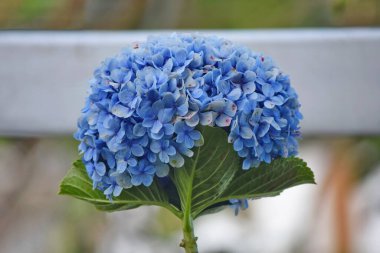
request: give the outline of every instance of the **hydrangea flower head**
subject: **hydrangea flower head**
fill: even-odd
[[[220,127],[228,131],[228,142],[232,143],[234,149],[243,160],[242,169],[246,170],[259,166],[261,162],[270,163],[274,158],[291,156],[297,154],[297,138],[299,134],[299,122],[301,117],[297,95],[291,86],[288,76],[282,73],[269,57],[254,52],[248,48],[233,44],[229,41],[216,37],[208,37],[200,35],[172,34],[172,35],[151,37],[145,42],[132,45],[114,57],[106,60],[95,70],[86,103],[78,123],[78,130],[75,134],[76,139],[80,141],[79,149],[83,154],[83,161],[94,188],[102,190],[107,197],[118,196],[124,188],[142,185],[149,186],[156,177],[166,177],[171,169],[182,167],[186,157],[191,157],[195,146],[202,144],[203,137],[197,126],[207,126]],[[232,205],[239,206],[246,203],[239,200],[232,200]]]

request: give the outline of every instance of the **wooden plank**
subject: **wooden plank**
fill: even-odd
[[[324,135],[337,134],[341,135],[380,134],[380,29],[370,29],[360,28],[353,29],[270,30],[204,31],[202,33],[219,35],[235,42],[247,45],[255,50],[272,56],[280,67],[291,76],[293,85],[298,91],[302,105],[302,111],[305,117],[302,123],[303,135]],[[76,129],[76,122],[83,104],[86,90],[88,86],[87,81],[91,76],[93,70],[105,57],[114,55],[123,47],[132,42],[145,40],[149,34],[170,33],[172,31],[112,32],[103,32],[97,31],[89,32],[77,31],[63,32],[37,31],[33,32],[15,31],[2,31],[0,35],[0,53],[2,60],[0,71],[0,135],[21,136],[31,136],[65,134],[71,134]]]

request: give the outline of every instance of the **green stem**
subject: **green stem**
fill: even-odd
[[[183,226],[183,233],[184,237],[180,245],[180,246],[184,248],[186,253],[198,253],[197,245],[196,241],[197,239],[198,238],[194,236],[194,231],[192,219],[190,213],[186,212],[184,213]]]
[[[188,190],[186,195],[187,195],[184,202],[182,202],[182,208],[184,211],[182,221],[182,225],[183,233],[184,237],[180,245],[180,246],[184,248],[186,253],[198,253],[197,245],[196,241],[197,239],[194,235],[193,218],[191,214],[192,200],[192,183],[194,178],[195,172],[195,167],[194,167],[197,163],[199,156],[200,150],[199,146],[196,155],[195,161],[192,168],[190,178],[191,178],[190,183],[188,186]]]

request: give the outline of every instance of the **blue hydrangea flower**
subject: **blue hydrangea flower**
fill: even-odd
[[[109,199],[119,196],[124,189],[141,185],[150,186],[155,177],[167,177],[171,169],[175,169],[184,165],[185,157],[192,157],[194,147],[202,144],[203,137],[197,129],[197,125],[223,127],[228,133],[228,142],[232,143],[234,149],[243,160],[242,169],[247,170],[259,166],[261,162],[270,163],[274,158],[291,156],[297,153],[297,139],[299,135],[299,122],[303,118],[299,110],[300,105],[295,90],[291,87],[289,77],[280,71],[270,58],[220,38],[189,34],[173,34],[168,36],[159,36],[151,37],[145,42],[128,47],[114,57],[105,60],[95,71],[90,83],[90,88],[75,137],[80,143],[79,147],[88,175],[92,179],[94,188],[100,189]],[[247,206],[246,200],[230,200],[231,204],[237,212]]]
[[[174,126],[174,130],[176,134],[176,142],[182,144],[188,149],[190,149],[194,147],[196,141],[200,140],[201,138],[201,133],[197,130],[196,130],[192,127],[188,126],[184,121],[177,121]]]
[[[130,166],[128,169],[129,172],[131,177],[131,182],[134,186],[138,186],[142,184],[146,186],[150,186],[153,181],[153,177],[155,173],[156,173],[155,168],[151,163],[144,159],[143,159],[139,161],[138,165],[134,166]]]
[[[159,140],[153,140],[150,145],[150,150],[154,153],[158,154],[159,160],[164,163],[169,163],[169,156],[174,156],[176,153],[176,149],[168,139],[163,139]]]

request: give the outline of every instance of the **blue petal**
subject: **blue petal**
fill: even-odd
[[[193,88],[197,86],[197,83],[190,75],[186,80],[184,84],[186,88]]]
[[[162,163],[158,163],[157,165],[156,163],[156,175],[159,177],[164,177],[168,175],[169,173],[169,166],[166,164]]]
[[[148,187],[149,186],[151,185],[153,181],[153,177],[149,175],[145,175],[142,180],[143,185]]]
[[[164,60],[163,56],[159,53],[158,53],[154,55],[153,54],[152,59],[153,63],[155,67],[159,67],[163,66],[164,62]]]
[[[174,126],[174,130],[176,134],[181,133],[185,130],[185,123],[182,121],[177,121]]]
[[[230,125],[232,118],[224,114],[222,114],[216,118],[215,122],[217,126],[222,127],[226,127]]]
[[[169,107],[173,107],[175,103],[175,99],[173,94],[168,92],[163,95],[162,101],[167,108]]]
[[[150,145],[150,150],[155,153],[159,153],[161,150],[161,143],[158,141],[152,141],[152,143]]]
[[[194,153],[193,151],[189,149],[184,146],[183,145],[180,151],[180,154],[188,157],[193,157]]]
[[[233,101],[235,101],[239,99],[242,93],[241,89],[240,88],[236,88],[232,90],[227,96],[227,98]]]
[[[185,121],[187,125],[191,127],[196,127],[194,126],[198,125],[199,121],[199,117],[198,114],[193,115],[190,119],[186,119]]]
[[[285,127],[288,123],[288,121],[284,118],[280,118],[282,119],[277,120],[278,125],[281,127]]]
[[[269,142],[269,143],[264,145],[264,149],[266,153],[270,153],[272,150],[273,146],[273,142]]]
[[[168,136],[173,134],[174,132],[174,126],[171,124],[166,124],[163,126],[165,135],[169,135]]]
[[[132,154],[138,157],[140,157],[144,155],[144,150],[140,145],[134,144],[133,146],[132,144],[131,150]]]
[[[224,113],[225,114],[231,117],[234,117],[236,113],[237,109],[236,103],[235,105],[233,102],[229,101],[227,101],[225,107],[223,111]]]
[[[244,79],[249,82],[252,81],[254,81],[255,80],[257,76],[255,72],[253,71],[248,70],[248,72],[247,70],[244,74]]]
[[[174,109],[172,108],[167,108],[160,110],[158,114],[158,118],[160,122],[165,123],[167,123],[171,121],[173,117],[174,113]]]
[[[129,159],[128,160],[127,162],[129,166],[137,166],[137,160],[133,158]]]
[[[102,157],[107,161],[108,167],[112,169],[115,168],[116,163],[115,158],[115,157],[109,150],[105,149],[103,149],[101,153]]]
[[[180,133],[178,134],[177,134],[176,138],[176,142],[179,143],[183,143],[185,139],[185,134],[184,133]]]
[[[98,174],[98,175],[103,176],[105,175],[106,171],[106,167],[104,163],[103,162],[99,162],[101,163],[98,163],[95,165],[95,169]]]
[[[111,71],[111,75],[110,76],[113,81],[119,83],[121,83],[123,79],[124,74],[123,73],[120,69],[115,69]]]
[[[157,158],[156,154],[152,152],[148,152],[147,157],[149,162],[153,163],[156,162]]]
[[[258,134],[257,132],[258,137],[262,137],[267,134],[268,130],[269,132],[270,125],[266,123],[267,124],[261,124],[258,130]]]
[[[118,97],[120,101],[121,102],[125,104],[129,103],[134,98],[132,97],[131,96],[131,91],[127,89],[123,89],[118,93]]]
[[[243,73],[248,70],[248,63],[245,59],[241,59],[237,62],[236,69],[236,70],[242,73]]]
[[[175,168],[179,168],[183,166],[184,164],[184,158],[178,153],[175,155],[170,157],[170,162],[169,162],[171,166]]]
[[[122,173],[126,170],[127,166],[127,162],[123,160],[119,160],[118,162],[117,160],[117,166],[116,168],[117,172]]]
[[[245,95],[246,94],[252,94],[256,89],[256,87],[255,82],[251,81],[253,82],[248,82],[242,85],[242,89]]]
[[[151,130],[153,134],[154,133],[158,133],[161,129],[163,126],[163,124],[158,120],[156,120],[156,122],[155,120]]]
[[[243,141],[239,138],[235,140],[233,144],[233,147],[236,152],[237,150],[237,152],[242,150],[243,148]]]
[[[176,51],[174,55],[176,61],[178,65],[183,65],[185,62],[187,57],[187,53],[185,49],[181,49],[177,51]]]
[[[164,132],[162,128],[158,133],[151,133],[150,136],[153,140],[159,140],[163,138],[164,134]]]
[[[185,116],[188,112],[188,104],[186,103],[184,104],[183,104],[177,107],[177,115],[181,116]]]
[[[131,183],[135,186],[137,186],[141,185],[142,181],[142,180],[141,176],[137,176],[133,175],[131,179]]]
[[[148,72],[145,76],[145,80],[146,84],[149,89],[151,88],[155,88],[157,81],[156,77],[152,73]]]
[[[133,133],[134,135],[139,137],[143,136],[146,132],[145,126],[144,128],[142,124],[142,123],[138,123],[134,125],[133,129]]]
[[[249,139],[253,137],[253,132],[251,128],[249,127],[241,127],[240,131],[240,135],[245,139]]]
[[[274,94],[274,90],[270,84],[266,83],[262,86],[262,88],[263,94],[267,97],[272,97]]]
[[[194,140],[189,137],[190,136],[185,136],[184,143],[186,148],[187,148],[191,149],[194,145]]]
[[[212,112],[203,112],[205,113],[200,113],[199,118],[200,116],[200,124],[206,126],[204,125],[209,125],[213,123],[213,117]]]
[[[244,159],[242,167],[243,170],[247,170],[250,169],[251,165],[250,159],[246,158],[247,159]]]
[[[273,101],[268,100],[264,102],[264,106],[269,109],[271,109],[275,107],[275,103],[271,102]]]
[[[202,65],[203,61],[203,52],[198,52],[200,53],[195,53],[193,57],[193,60],[189,66],[193,68],[196,68]]]
[[[120,104],[116,104],[112,107],[111,111],[115,116],[123,118],[127,118],[131,116],[133,114],[133,110],[130,109]]]
[[[122,187],[123,188],[128,188],[132,187],[131,178],[129,175],[122,174],[122,175],[116,177],[115,179],[118,185]]]
[[[166,150],[167,154],[170,156],[175,155],[176,154],[176,150],[173,146],[169,146]]]
[[[275,129],[279,131],[281,130],[280,126],[278,125],[276,121],[273,121],[271,124],[271,126]]]
[[[84,155],[83,157],[85,161],[90,161],[92,159],[93,153],[93,149],[89,148],[88,148],[84,154]]]
[[[231,86],[229,82],[224,80],[222,80],[217,83],[217,87],[220,91],[221,92],[224,94],[226,94],[230,92]]]
[[[117,185],[115,185],[114,188],[113,192],[113,196],[116,197],[120,196],[121,192],[122,192],[123,188]]]
[[[85,165],[86,171],[89,176],[93,174],[94,170],[94,165],[91,163],[85,163]]]
[[[243,148],[242,150],[238,151],[238,155],[243,158],[248,156],[249,153],[247,148]]]
[[[166,73],[168,73],[172,72],[173,65],[173,61],[171,58],[167,60],[163,67],[163,71]]]
[[[262,109],[258,108],[256,108],[253,112],[249,120],[249,123],[253,126],[260,121],[261,115],[263,111]]]
[[[271,101],[276,105],[282,105],[284,103],[284,99],[280,96],[273,96],[272,98],[271,96]]]
[[[194,130],[190,132],[189,135],[193,140],[199,140],[201,138],[201,134],[198,130]]]
[[[201,97],[203,94],[203,90],[198,88],[196,88],[192,90],[191,93],[192,96],[197,99]]]
[[[156,171],[155,167],[152,165],[145,165],[146,167],[144,169],[144,173],[147,174],[154,175]],[[145,163],[148,164],[150,163]]]
[[[111,195],[113,193],[114,187],[113,185],[112,185],[108,187],[103,193],[106,195]]]
[[[152,127],[154,125],[155,121],[154,119],[149,119],[145,118],[142,123],[142,126],[147,127]]]
[[[161,151],[158,156],[159,156],[159,158],[162,162],[167,163],[169,163],[169,157],[167,153],[162,151]]]
[[[249,95],[249,99],[250,99],[260,102],[264,101],[266,98],[265,96],[259,93],[253,92],[253,93]]]
[[[271,156],[269,154],[265,153],[264,157],[263,161],[264,159],[264,162],[269,163],[267,164],[271,163]]]
[[[94,172],[91,177],[91,179],[95,182],[93,183],[100,182],[102,180],[102,176],[100,176],[95,170]]]
[[[223,100],[216,100],[218,101],[213,101],[208,105],[207,109],[212,111],[219,112],[223,110],[225,106],[225,101]]]

